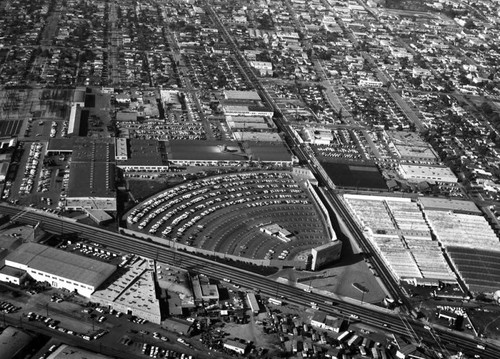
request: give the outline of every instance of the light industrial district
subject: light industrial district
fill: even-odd
[[[500,125],[498,61],[499,1],[469,1],[351,0],[206,1],[190,0],[101,1],[45,0],[34,2],[0,0],[0,178],[1,182],[0,257],[1,358],[280,358],[499,358],[500,282],[498,132]]]

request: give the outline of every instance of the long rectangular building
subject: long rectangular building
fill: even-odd
[[[115,175],[115,158],[114,139],[95,139],[79,138],[74,142],[66,202],[66,208],[78,210],[81,209],[95,209],[111,211],[116,211],[116,192],[114,187]]]
[[[64,288],[70,291],[75,291],[84,296],[88,297],[116,270],[116,266],[93,259],[47,246],[36,243],[25,243],[8,255],[5,259],[5,266],[19,269],[27,272],[31,277],[37,281],[42,282],[47,281],[52,287],[59,288]]]
[[[250,308],[254,314],[260,313],[259,312],[259,305],[256,298],[255,294],[251,292],[248,292],[247,295],[247,300]]]
[[[169,164],[180,166],[242,166],[251,161],[272,164],[278,166],[292,166],[292,156],[283,143],[275,142],[261,142],[245,141],[245,147],[234,141],[202,141],[180,140],[171,140],[166,142],[166,151]]]
[[[400,164],[399,171],[403,178],[407,179],[411,182],[419,182],[423,181],[434,182],[441,182],[454,183],[458,182],[458,178],[455,175],[450,168],[443,166],[432,166],[414,165]]]

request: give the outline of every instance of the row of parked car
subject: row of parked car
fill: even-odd
[[[167,350],[154,345],[149,345],[151,344],[144,343],[142,349],[142,354],[149,356],[151,358],[173,358],[186,359],[190,359],[193,357],[190,355],[188,355],[184,353],[180,353],[172,350]]]
[[[0,309],[3,313],[7,313],[7,314],[16,312],[20,310],[22,308],[17,306],[16,306],[6,301],[1,301],[0,304]]]
[[[29,155],[26,163],[24,172],[24,176],[21,181],[21,185],[19,190],[20,194],[27,194],[31,193],[34,183],[36,179],[36,175],[38,171],[39,163],[41,159],[42,150],[43,146],[41,143],[35,142],[31,144],[30,149]]]
[[[69,330],[63,327],[59,326],[60,321],[32,312],[30,312],[26,315],[29,321],[38,321],[46,325],[48,328],[59,331],[63,333],[71,335],[78,336],[86,340],[94,340],[99,338],[108,333],[109,331],[102,329],[90,334],[85,334],[76,332],[72,330]]]

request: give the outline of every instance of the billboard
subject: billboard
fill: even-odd
[[[312,257],[311,270],[318,270],[326,265],[336,261],[340,259],[342,247],[342,243],[340,240],[336,240],[321,246],[312,249]]]

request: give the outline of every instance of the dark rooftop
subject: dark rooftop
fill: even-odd
[[[161,141],[151,140],[131,139],[128,143],[129,148],[128,155],[128,159],[125,161],[120,161],[120,164],[127,165],[150,166],[158,166],[167,165],[166,161],[165,142]]]
[[[253,156],[253,160],[268,161],[292,161],[292,156],[283,143],[279,142],[266,142],[248,141],[244,143],[248,145]]]
[[[114,161],[114,139],[110,138],[106,138],[92,139],[84,137],[82,138],[77,138],[74,145],[73,150],[72,161],[75,162],[93,161],[100,162],[106,162]]]
[[[115,166],[108,162],[72,162],[70,166],[70,174],[67,193],[69,197],[115,197],[114,188]]]
[[[69,138],[52,138],[49,140],[47,152],[72,152],[76,137],[73,137]]]

